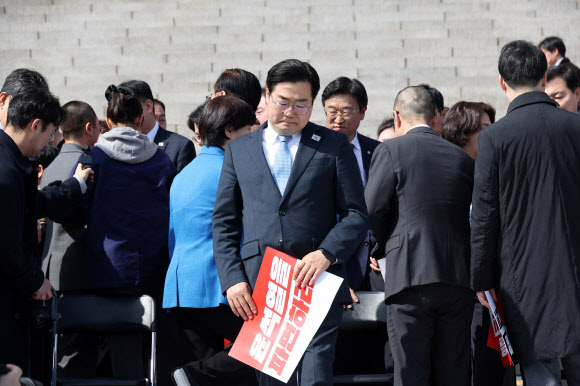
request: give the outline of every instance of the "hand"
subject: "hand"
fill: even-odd
[[[228,301],[233,313],[238,317],[242,317],[245,321],[249,319],[252,320],[254,316],[259,313],[251,295],[251,288],[247,282],[241,282],[229,288],[226,292],[226,294]]]
[[[490,306],[487,300],[485,293],[485,291],[477,291],[476,294],[481,304],[490,310]],[[497,296],[496,298],[495,288],[494,290],[493,288],[489,290],[492,298],[494,302],[497,302]]]
[[[83,169],[82,168],[83,165],[80,162],[77,166],[77,167],[74,174],[77,175],[78,175],[86,181],[88,180],[89,176],[93,176],[94,172],[91,168]],[[91,181],[92,181],[92,177],[91,177]]]
[[[380,275],[382,276],[380,268],[376,259],[372,257],[370,257],[370,268],[376,272]]]
[[[330,260],[325,257],[322,251],[318,250],[308,254],[296,263],[293,274],[293,278],[296,282],[296,285],[301,285],[303,289],[308,285],[313,286],[316,280],[322,272],[326,271],[330,265]]]
[[[32,299],[37,300],[48,300],[52,298],[52,286],[48,279],[45,278],[44,281],[42,288],[38,291],[34,293]]]
[[[356,293],[353,289],[349,287],[350,294],[353,301],[358,304],[360,301]],[[344,303],[343,305],[343,309],[349,309],[349,310],[353,308],[353,304],[351,303]]]
[[[0,376],[0,386],[20,386],[20,382],[19,380],[22,374],[22,370],[18,366],[11,364],[7,364],[6,366],[10,371],[4,375]]]

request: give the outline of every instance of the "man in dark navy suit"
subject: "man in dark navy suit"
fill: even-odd
[[[357,160],[359,170],[364,188],[368,180],[369,169],[373,153],[379,142],[357,132],[361,122],[364,118],[367,109],[368,99],[365,87],[359,80],[342,77],[338,77],[326,86],[322,94],[322,104],[325,111],[327,128],[343,133],[347,136]],[[368,272],[369,250],[368,236],[354,252],[347,265],[347,271],[349,286],[353,300],[359,302],[354,291],[370,289]],[[381,287],[385,287],[382,278],[374,274],[382,283]]]
[[[169,157],[179,172],[195,158],[196,154],[194,143],[187,138],[176,133],[163,129],[157,124],[155,113],[154,100],[150,86],[146,82],[139,80],[130,80],[122,83],[120,86],[130,89],[142,104],[144,118],[141,132],[146,135],[163,150]]]
[[[307,63],[290,58],[277,64],[268,71],[266,97],[269,119],[256,131],[227,144],[213,217],[214,253],[222,290],[226,294],[233,313],[244,318],[253,318],[257,311],[252,295],[265,250],[269,246],[298,258],[293,278],[298,283],[312,285],[324,270],[346,279],[346,263],[363,240],[368,226],[362,183],[356,159],[346,136],[309,122],[314,100],[320,87],[318,73]],[[332,369],[338,326],[342,317],[342,303],[350,300],[347,286],[344,281],[324,321],[309,345],[296,371],[289,380],[289,385],[332,385]],[[262,372],[259,377],[261,385],[285,385]]]

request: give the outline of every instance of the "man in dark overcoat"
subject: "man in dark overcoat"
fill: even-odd
[[[547,61],[541,50],[529,42],[515,41],[503,46],[499,60],[500,84],[510,102],[506,116],[480,133],[478,146],[473,197],[471,248],[471,284],[481,302],[488,307],[484,291],[490,289],[494,298],[497,279],[493,263],[496,258],[499,268],[499,288],[509,337],[519,358],[528,386],[560,384],[560,359],[567,374],[568,384],[580,384],[580,122],[578,115],[559,109],[545,93]]]

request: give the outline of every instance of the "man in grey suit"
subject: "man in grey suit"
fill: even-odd
[[[388,334],[394,361],[394,385],[468,385],[470,362],[470,326],[472,317],[474,293],[469,289],[469,210],[473,185],[474,161],[460,148],[439,137],[428,125],[435,113],[434,101],[429,91],[420,86],[404,88],[396,97],[394,105],[395,128],[398,137],[382,143],[375,150],[370,169],[370,175],[365,194],[369,215],[371,235],[377,242],[372,254],[376,259],[385,255],[386,267],[384,271]]]
[[[77,290],[85,288],[87,283],[87,268],[84,262],[86,255],[85,245],[86,227],[67,224],[57,224],[47,219],[46,240],[42,256],[42,268],[57,291]],[[62,107],[67,113],[65,122],[61,126],[65,142],[59,154],[45,171],[40,182],[40,188],[44,187],[55,181],[68,179],[76,166],[82,153],[82,145],[94,146],[100,134],[100,127],[97,116],[91,106],[83,102],[77,101],[70,101]]]
[[[346,262],[363,240],[368,226],[361,179],[356,159],[346,136],[309,122],[312,106],[320,87],[318,73],[307,63],[290,58],[277,64],[268,71],[266,97],[269,119],[256,131],[227,144],[213,217],[214,253],[222,290],[227,296],[232,311],[247,320],[258,313],[252,297],[252,289],[255,284],[265,250],[269,246],[300,259],[295,268],[294,279],[299,284],[312,286],[320,274],[325,271],[346,278]],[[350,300],[347,284],[343,282],[327,316],[308,347],[295,373],[289,380],[289,385],[331,385],[335,343],[342,314],[342,303]],[[279,381],[262,373],[258,375],[261,385],[284,385]]]

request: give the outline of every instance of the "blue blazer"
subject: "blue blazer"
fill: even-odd
[[[229,304],[221,292],[213,252],[212,216],[225,152],[221,148],[203,146],[199,155],[177,175],[171,188],[170,197],[169,251],[171,260],[166,277],[163,302],[163,308],[183,307],[200,308],[217,307],[220,303]]]
[[[226,147],[224,162],[213,215],[214,253],[223,292],[237,283],[246,282],[254,287],[265,250],[269,246],[300,259],[310,252],[319,249],[325,250],[333,262],[328,271],[341,277],[346,278],[346,263],[363,240],[368,229],[367,214],[359,168],[354,154],[346,136],[309,122],[302,131],[302,135],[285,192],[281,195],[276,185],[262,149],[262,134],[267,122],[258,130],[229,143]],[[344,282],[338,297],[339,301],[347,301],[350,297],[347,286]],[[241,249],[242,231],[244,240]],[[337,214],[341,220],[337,223]]]

